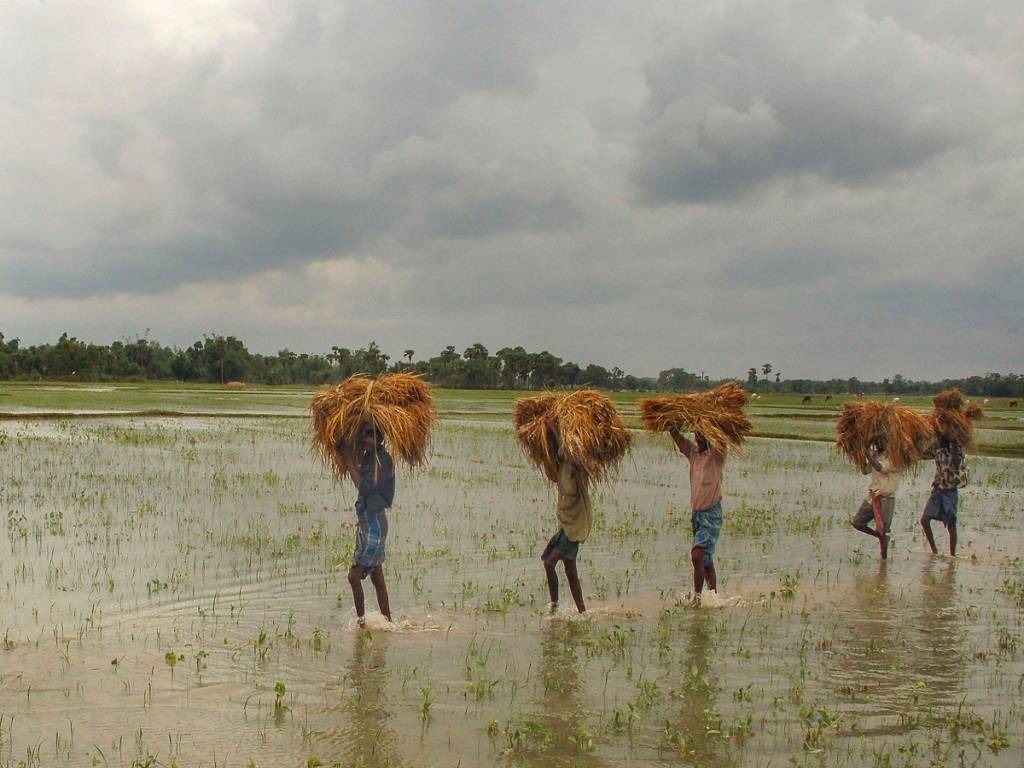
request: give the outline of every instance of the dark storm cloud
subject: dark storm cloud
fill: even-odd
[[[650,118],[639,143],[634,175],[644,201],[710,201],[748,193],[766,182],[810,173],[844,185],[862,185],[916,166],[952,148],[977,138],[1009,94],[986,70],[983,63],[962,50],[923,39],[884,16],[871,17],[853,12],[848,4],[735,4],[733,13],[706,21],[698,39],[689,28],[659,54],[648,68]]]
[[[518,343],[650,373],[672,364],[737,375],[766,358],[791,375],[841,369],[854,354],[858,375],[889,374],[907,358],[931,375],[944,374],[942,338],[956,338],[963,362],[1003,369],[1021,366],[1018,282],[1024,166],[1023,11],[1009,0],[974,9],[953,0],[758,3],[734,0],[656,4],[261,0],[146,3],[0,3],[0,324],[24,337],[77,327],[114,338],[168,321],[184,342],[213,327],[247,337],[255,348],[301,338],[361,344],[376,327],[381,342],[430,350],[452,342]],[[861,334],[881,321],[900,328],[884,361]]]
[[[504,168],[499,146],[472,153],[446,128],[446,112],[468,93],[529,89],[534,58],[557,41],[544,33],[552,13],[491,3],[414,4],[252,3],[239,30],[229,27],[203,47],[151,50],[130,69],[110,70],[88,61],[123,98],[109,101],[76,92],[52,108],[70,130],[74,144],[60,148],[71,172],[115,198],[131,197],[140,188],[155,198],[146,211],[127,216],[115,213],[119,200],[103,211],[63,211],[57,220],[37,223],[75,231],[74,243],[42,260],[32,258],[29,247],[7,250],[4,288],[31,296],[162,290],[188,280],[222,279],[353,251],[373,235],[475,237],[528,228],[546,229],[577,218],[571,192],[528,162]],[[73,33],[55,12],[38,9],[15,14],[15,21],[50,38]],[[53,88],[49,75],[22,69],[21,77]]]

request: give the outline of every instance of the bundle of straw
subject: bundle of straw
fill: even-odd
[[[310,404],[313,433],[312,448],[331,469],[337,478],[342,479],[348,471],[341,450],[355,451],[358,445],[358,436],[363,426],[369,424],[383,435],[391,453],[413,469],[425,463],[435,411],[429,386],[416,375],[400,373],[383,375],[376,379],[354,376],[335,386],[321,388],[314,395]]]
[[[565,456],[591,479],[599,482],[606,479],[615,471],[631,445],[631,437],[610,399],[594,390],[579,390],[569,393],[547,393],[517,400],[513,416],[517,439],[526,454],[544,473],[550,480],[557,481],[558,475],[557,457],[548,435],[548,417],[553,417],[559,434]]]
[[[883,447],[893,469],[903,471],[919,461],[932,442],[934,435],[932,424],[928,417],[912,408],[892,403],[886,404],[868,401],[846,403],[836,424],[837,436],[836,445],[842,454],[859,469],[869,465],[868,458],[873,446],[879,448]]]
[[[552,414],[557,395],[549,393],[517,400],[513,414],[513,421],[518,442],[531,461],[540,468],[551,481],[557,482],[557,461],[547,433],[548,429],[547,422],[548,416]]]
[[[936,437],[956,443],[966,449],[974,448],[974,431],[972,422],[983,418],[983,411],[979,405],[967,403],[964,393],[957,388],[943,390],[933,398],[934,408],[930,416]]]
[[[730,445],[739,450],[753,428],[753,424],[743,409],[750,399],[747,393],[737,382],[728,382],[710,391],[683,395],[675,395],[639,400],[638,407],[643,425],[650,432],[661,432],[675,430],[682,432],[700,432],[714,449],[724,453]]]

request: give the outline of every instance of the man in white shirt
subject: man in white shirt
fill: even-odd
[[[890,535],[889,532],[895,509],[895,494],[901,479],[899,472],[892,469],[891,463],[885,453],[884,445],[876,445],[874,450],[868,455],[868,465],[861,469],[866,474],[871,474],[868,496],[863,502],[851,521],[854,528],[879,540],[881,559],[886,560]],[[873,529],[867,524],[873,520],[875,524]]]

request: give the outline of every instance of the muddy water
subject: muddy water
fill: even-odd
[[[438,428],[430,467],[399,479],[386,571],[399,629],[356,632],[345,573],[354,537],[351,489],[339,488],[309,457],[303,423],[291,419],[101,420],[0,424],[0,502],[5,534],[0,571],[0,765],[309,765],[551,765],[783,765],[1021,765],[1024,571],[1020,511],[1024,461],[978,459],[972,485],[961,493],[961,558],[932,557],[915,527],[931,479],[926,471],[906,479],[899,495],[890,561],[880,565],[874,542],[846,526],[867,484],[819,443],[761,439],[728,465],[724,530],[717,557],[723,608],[693,610],[680,601],[690,579],[686,466],[664,442],[643,438],[615,484],[594,493],[595,529],[581,552],[580,571],[592,616],[580,620],[564,607],[551,619],[538,554],[554,528],[550,487],[523,459],[503,424],[446,421]]]

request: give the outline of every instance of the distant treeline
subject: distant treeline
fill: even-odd
[[[0,332],[0,380],[129,381],[162,380],[223,383],[240,380],[248,383],[319,385],[338,381],[357,373],[376,375],[390,371],[418,372],[440,387],[487,389],[534,389],[589,386],[603,389],[687,391],[715,386],[719,381],[678,367],[662,370],[657,378],[633,376],[619,368],[565,361],[547,351],[529,352],[522,347],[505,347],[493,353],[477,342],[460,353],[451,345],[429,359],[415,359],[415,350],[407,348],[397,360],[384,353],[375,341],[360,349],[334,347],[326,354],[295,353],[285,348],[273,356],[250,352],[242,340],[231,336],[208,335],[186,348],[168,347],[144,337],[104,345],[84,342],[64,333],[55,344],[23,346],[17,338],[9,341]],[[818,394],[862,393],[927,394],[955,385],[971,395],[993,397],[1024,397],[1024,375],[989,373],[977,376],[933,382],[909,380],[898,374],[879,382],[861,381],[857,378],[828,380],[784,379],[767,362],[737,377],[753,391],[783,393]]]

